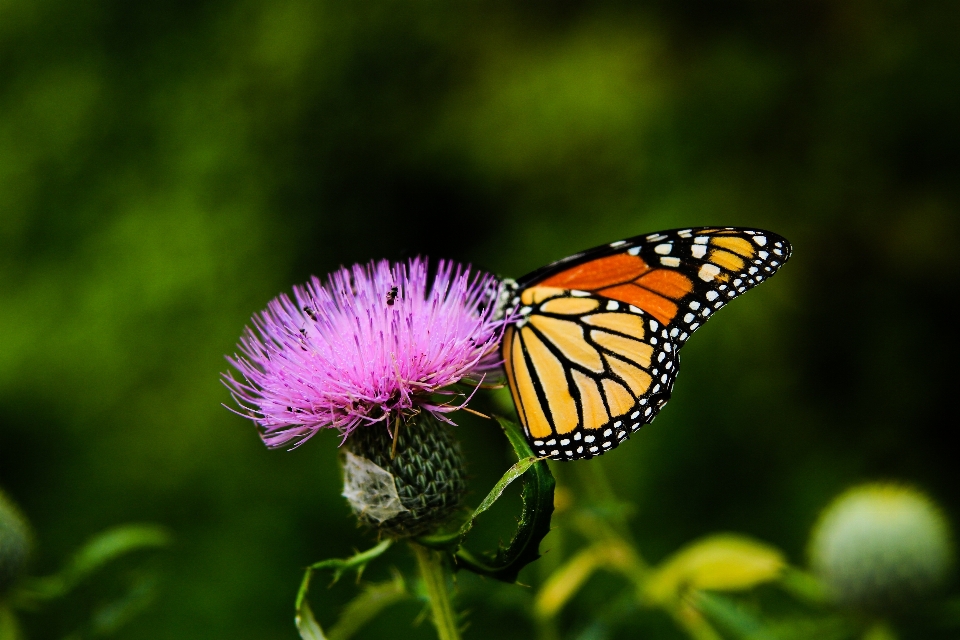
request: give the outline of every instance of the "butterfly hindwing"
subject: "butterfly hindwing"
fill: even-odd
[[[660,232],[603,245],[544,267],[519,280],[506,302],[518,318],[505,334],[502,350],[511,390],[532,448],[538,454],[561,460],[589,458],[615,447],[643,424],[652,421],[668,399],[677,373],[679,348],[717,309],[774,274],[790,255],[790,244],[781,236],[757,229],[704,227]]]
[[[669,398],[677,367],[676,347],[666,336],[665,327],[639,310],[632,311],[614,301],[592,296],[573,296],[563,290],[535,287],[522,294],[530,304],[523,304],[521,320],[506,330],[503,347],[509,383],[532,448],[539,455],[568,460],[595,456],[616,446],[653,417]]]

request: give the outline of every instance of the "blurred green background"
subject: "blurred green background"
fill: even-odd
[[[674,398],[658,419],[625,446],[599,459],[621,497],[637,506],[632,528],[647,559],[658,560],[694,538],[716,530],[737,530],[778,546],[798,565],[817,512],[841,489],[863,479],[898,478],[922,486],[960,522],[960,463],[947,435],[956,406],[960,134],[960,7],[955,3],[806,1],[347,3],[274,0],[163,2],[0,0],[0,484],[31,519],[39,542],[33,573],[51,571],[88,536],[120,522],[149,521],[169,526],[177,541],[162,557],[159,597],[120,638],[294,639],[293,603],[303,565],[370,546],[372,535],[356,528],[340,493],[336,435],[325,432],[295,452],[266,451],[251,424],[219,406],[230,398],[217,377],[250,315],[293,284],[353,262],[424,254],[455,259],[512,277],[589,246],[657,229],[712,224],[769,227],[793,241],[796,255],[778,277],[723,312],[687,345]],[[530,638],[522,608],[529,592],[463,578],[471,637]],[[506,441],[494,423],[459,417],[475,504],[509,463]],[[364,637],[434,637],[411,604]],[[348,584],[317,597],[318,617],[328,620],[351,593]],[[679,631],[638,618],[621,637],[656,628],[654,637],[680,638]],[[508,537],[515,514],[503,508],[487,538]],[[38,637],[56,637],[63,620],[29,620]],[[390,562],[405,568],[413,561],[397,549]]]

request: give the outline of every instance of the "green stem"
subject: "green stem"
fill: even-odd
[[[460,635],[455,614],[449,596],[447,588],[446,574],[441,553],[410,541],[410,546],[414,552],[430,603],[434,623],[440,640],[460,640]]]
[[[18,626],[16,617],[11,609],[0,602],[0,640],[19,640],[21,637]]]

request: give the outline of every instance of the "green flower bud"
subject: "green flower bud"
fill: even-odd
[[[947,578],[953,562],[952,540],[947,520],[935,502],[916,489],[889,483],[871,483],[852,488],[838,496],[822,513],[812,533],[809,551],[812,566],[839,605],[870,612],[888,612],[892,609],[903,608],[936,591]]]
[[[361,523],[375,527],[390,536],[399,537],[417,535],[435,530],[459,507],[466,487],[463,456],[448,427],[428,412],[422,412],[399,426],[396,444],[384,427],[377,425],[357,428],[347,439],[347,450],[344,455],[344,494]]]
[[[11,501],[0,490],[0,598],[23,573],[31,548],[31,538],[27,521]]]

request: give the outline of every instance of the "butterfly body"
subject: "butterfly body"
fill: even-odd
[[[658,232],[610,243],[555,262],[503,287],[500,305],[514,319],[505,332],[501,349],[509,385],[530,445],[536,454],[559,460],[587,459],[611,450],[645,424],[651,422],[670,397],[679,366],[679,350],[693,332],[730,301],[774,274],[790,256],[791,246],[782,236],[758,229],[703,227]]]

